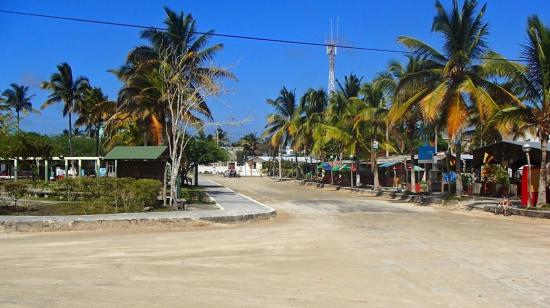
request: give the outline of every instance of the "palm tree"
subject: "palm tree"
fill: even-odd
[[[222,146],[226,145],[229,141],[229,137],[228,132],[224,131],[221,127],[217,127],[215,132],[216,136],[216,143],[218,146]]]
[[[78,127],[84,126],[88,132],[90,137],[93,135],[96,139],[96,156],[99,156],[100,132],[102,125],[113,115],[116,106],[114,102],[108,100],[108,96],[104,95],[100,88],[95,87],[87,90],[83,97],[83,98],[79,105],[77,110],[79,117],[74,124]]]
[[[363,97],[362,101],[365,103],[359,111],[354,120],[354,128],[357,129],[363,125],[362,130],[367,130],[367,132],[362,135],[370,135],[370,143],[371,164],[374,180],[373,185],[375,189],[379,189],[380,185],[378,176],[377,153],[378,149],[376,149],[372,146],[379,137],[382,132],[387,132],[386,127],[387,127],[388,103],[384,94],[384,90],[381,86],[381,84],[373,83],[374,84],[366,83],[361,86],[361,93]],[[388,150],[393,149],[386,138],[382,146],[382,147]]]
[[[46,101],[41,108],[43,109],[53,104],[61,102],[64,104],[63,111],[63,117],[68,115],[69,123],[68,134],[69,132],[69,144],[70,154],[72,157],[73,153],[72,136],[73,132],[72,113],[76,111],[76,107],[82,100],[85,93],[89,87],[89,82],[87,78],[82,76],[74,79],[71,67],[68,63],[63,63],[57,66],[58,71],[50,76],[50,81],[42,83],[41,88],[50,90],[51,92]]]
[[[328,99],[328,104],[323,121],[319,124],[315,130],[315,135],[317,136],[314,148],[317,152],[323,148],[332,145],[332,154],[336,157],[343,159],[344,154],[356,154],[356,147],[364,140],[355,138],[354,134],[358,131],[354,131],[352,123],[359,110],[364,107],[364,103],[359,99],[362,79],[353,74],[344,77],[344,84],[337,80],[338,87],[338,91],[331,93]]]
[[[270,137],[272,146],[279,148],[288,146],[292,139],[291,128],[293,118],[297,110],[295,91],[288,90],[285,86],[280,91],[280,95],[275,99],[268,99],[267,103],[275,108],[275,113],[269,114],[267,117],[267,122],[266,129],[262,135],[262,137]]]
[[[418,104],[407,104],[411,99],[419,98],[418,93],[424,93],[423,90],[433,88],[440,78],[438,74],[431,74],[427,72],[434,67],[433,63],[417,56],[407,56],[407,62],[405,65],[395,60],[390,61],[387,71],[379,74],[374,84],[381,87],[388,97],[392,101],[392,105],[388,113],[388,127],[395,127],[399,130],[403,131],[406,136],[404,143],[407,143],[412,164],[412,170],[410,179],[411,189],[414,189],[416,181],[414,169],[414,165],[415,147],[414,140],[416,133],[416,126],[421,120],[421,115]],[[410,76],[414,76],[419,72],[425,72],[421,80],[415,82],[414,79],[405,83],[401,82]],[[438,120],[431,121],[437,128]],[[406,168],[407,177],[408,179],[408,172]]]
[[[342,85],[339,80],[337,82],[339,90],[345,97],[349,98],[354,97],[358,97],[361,90],[361,83],[363,78],[362,77],[360,78],[353,74],[351,74],[347,76],[344,76],[344,82]]]
[[[157,70],[152,68],[147,70],[143,69],[135,72],[131,75],[127,76],[122,76],[118,71],[119,77],[124,81],[124,86],[119,92],[117,104],[117,114],[111,120],[107,126],[109,130],[120,132],[120,129],[126,127],[126,122],[133,121],[139,123],[140,135],[143,135],[144,145],[150,143],[160,145],[164,143],[164,121],[165,107],[162,102],[163,88],[162,81]]]
[[[160,145],[164,142],[162,137],[166,121],[171,120],[166,117],[166,107],[164,101],[164,89],[158,70],[161,61],[161,55],[167,47],[173,47],[178,55],[184,55],[185,67],[189,68],[185,76],[191,83],[191,87],[202,85],[216,86],[215,80],[222,78],[228,78],[235,79],[234,75],[225,69],[207,64],[216,54],[223,49],[223,44],[207,45],[213,31],[198,35],[196,23],[193,17],[182,12],[178,14],[165,7],[166,17],[165,22],[167,30],[149,29],[145,30],[141,33],[141,37],[149,41],[150,46],[138,46],[129,53],[126,63],[120,69],[112,71],[125,83],[119,94],[118,105],[119,114],[116,118],[125,120],[128,116],[143,123],[144,135],[150,130],[153,137],[153,141]],[[206,102],[201,99],[200,103],[194,108],[186,113],[187,118],[200,127],[202,122],[201,117],[212,118],[211,112]],[[121,121],[118,126],[122,127],[126,126],[125,121]],[[145,136],[143,140],[150,139]]]
[[[29,87],[13,83],[9,86],[12,88],[6,90],[2,93],[2,97],[0,98],[0,102],[4,103],[6,107],[4,108],[8,109],[10,108],[14,110],[16,114],[17,124],[17,128],[19,132],[20,128],[20,114],[21,112],[25,113],[31,111],[33,111],[31,99],[35,96],[27,94]]]
[[[259,141],[258,137],[254,134],[253,133],[249,133],[241,138],[240,143],[244,150],[248,156],[255,156],[259,145]]]
[[[308,89],[305,94],[301,97],[300,102],[292,120],[291,129],[291,133],[293,136],[293,146],[295,151],[303,150],[308,153],[312,153],[312,149],[314,141],[313,132],[316,126],[317,125],[323,122],[328,104],[328,94],[322,89]]]
[[[509,79],[521,90],[521,96],[529,103],[512,106],[507,106],[494,115],[492,122],[508,133],[514,127],[521,133],[528,131],[534,131],[541,142],[541,169],[539,183],[537,207],[543,206],[546,202],[546,188],[548,184],[547,148],[550,131],[550,28],[542,23],[538,16],[530,16],[528,20],[527,32],[528,38],[527,43],[523,45],[521,57],[527,63],[526,67],[516,64],[509,64],[507,70]]]
[[[460,143],[462,128],[467,124],[470,113],[474,110],[479,113],[481,120],[485,121],[498,110],[500,104],[508,103],[517,105],[522,104],[515,96],[493,80],[500,75],[501,68],[507,64],[504,58],[498,64],[494,61],[488,65],[482,61],[486,58],[496,58],[501,56],[489,50],[486,39],[488,32],[488,23],[484,21],[486,5],[476,12],[477,6],[477,0],[465,0],[460,9],[458,0],[453,0],[452,9],[448,12],[438,0],[435,5],[437,12],[432,25],[432,31],[442,34],[444,38],[442,53],[420,40],[410,37],[399,37],[398,41],[423,58],[429,63],[425,69],[403,77],[400,82],[400,86],[406,88],[411,85],[420,90],[403,104],[407,106],[418,105],[424,119],[430,122],[436,121],[441,114],[445,115],[444,121],[448,135],[456,140],[456,146],[457,162],[456,166],[457,178],[457,193],[461,193],[462,189],[460,154],[461,150]],[[438,83],[432,84],[434,74],[439,77]]]

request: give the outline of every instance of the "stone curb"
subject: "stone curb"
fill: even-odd
[[[114,218],[110,219],[100,218],[94,221],[93,216],[100,217],[104,215],[89,215],[91,219],[71,219],[70,216],[65,216],[61,219],[56,219],[49,216],[33,216],[31,220],[19,220],[11,219],[8,221],[0,221],[0,232],[41,232],[64,231],[84,231],[101,230],[121,228],[144,227],[153,227],[164,226],[177,227],[199,225],[205,222],[212,223],[234,223],[243,222],[260,219],[268,219],[277,215],[275,210],[268,210],[270,211],[250,214],[228,215],[216,215],[193,217],[166,217],[134,218]],[[183,212],[173,212],[180,214]],[[170,212],[161,212],[165,214]],[[9,218],[17,217],[13,216]]]
[[[529,217],[535,218],[539,218],[550,219],[550,211],[529,210],[525,209],[516,208],[512,208],[512,213],[513,215]],[[487,212],[493,212],[494,214],[495,208],[497,206],[491,205],[493,206],[486,206],[482,209]]]
[[[295,180],[294,182],[298,183],[301,186],[309,186],[319,188],[329,188],[334,190],[347,191],[351,193],[359,194],[371,197],[387,197],[393,200],[400,200],[406,202],[410,202],[425,205],[434,203],[437,204],[442,202],[443,200],[435,198],[421,194],[408,194],[392,191],[383,191],[385,190],[378,191],[370,189],[360,188],[344,187],[336,185],[327,184],[314,182],[307,180]]]
[[[474,210],[490,212],[494,212],[495,205],[486,205],[489,204],[494,204],[495,200],[471,200],[471,202],[467,203],[459,201],[446,201],[440,198],[436,198],[420,194],[407,194],[390,191],[378,191],[361,188],[343,187],[335,185],[319,183],[308,180],[293,180],[301,186],[309,186],[319,188],[331,188],[335,190],[346,190],[355,193],[371,197],[379,197],[383,196],[391,198],[393,200],[398,199],[404,202],[409,202],[421,205],[434,205],[442,207],[448,207],[467,210]],[[512,211],[513,215],[537,218],[543,218],[550,219],[550,211],[541,211],[529,210],[518,208],[513,208]]]

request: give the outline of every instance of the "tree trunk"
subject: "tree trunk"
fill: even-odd
[[[457,139],[455,143],[456,145],[456,165],[455,163],[456,169],[456,177],[457,175],[456,182],[456,190],[455,194],[457,195],[461,195],[463,190],[461,172],[462,174],[461,153],[461,132],[459,132],[456,137]]]
[[[541,138],[541,166],[539,179],[538,192],[538,198],[536,206],[541,207],[546,204],[546,198],[547,176],[547,153],[548,135],[543,135]]]
[[[373,150],[372,157],[372,169],[374,180],[373,178],[374,189],[376,190],[380,189],[379,176],[378,177],[377,158],[377,154],[376,150]]]
[[[195,163],[194,168],[194,186],[198,186],[198,163]]]
[[[413,140],[414,136],[414,129],[416,125],[413,121],[409,121],[408,133],[409,143],[409,152],[411,160],[411,166],[410,187],[410,191],[415,192],[416,192],[416,176],[414,168],[415,164],[414,157],[414,144]],[[407,166],[404,167],[408,170]]]
[[[415,167],[414,152],[414,147],[411,141],[410,151],[411,165],[411,185],[410,189],[412,192],[416,192],[416,176],[414,168]]]
[[[295,151],[295,165],[296,175],[296,179],[299,179],[300,177],[300,170],[298,160],[298,155]]]
[[[17,130],[20,131],[20,112],[18,111],[16,112],[17,116]]]
[[[99,123],[96,128],[96,156],[99,157],[99,153],[100,137],[100,129],[101,123]]]
[[[148,128],[146,128],[145,130],[144,128],[143,137],[143,145],[146,146],[148,145],[147,140],[147,132]]]
[[[68,138],[69,144],[70,156],[73,156],[73,152],[72,137],[72,113],[69,111],[68,115],[69,119],[69,140]]]
[[[389,144],[389,128],[387,124],[386,127],[385,132],[386,144]],[[385,155],[386,158],[390,157],[389,156],[389,151],[388,146],[386,146]]]

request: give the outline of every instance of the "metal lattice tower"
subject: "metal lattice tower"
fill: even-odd
[[[328,87],[328,94],[332,93],[336,91],[335,78],[335,59],[337,52],[337,48],[336,46],[338,42],[338,25],[339,21],[337,17],[336,36],[336,40],[333,39],[333,32],[332,19],[330,25],[330,40],[328,40],[326,50],[329,60],[329,66]]]

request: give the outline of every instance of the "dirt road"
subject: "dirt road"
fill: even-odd
[[[128,230],[117,232],[78,232],[0,235],[0,305],[14,307],[23,306],[145,306],[152,307],[181,306],[210,307],[229,306],[286,307],[319,306],[332,307],[361,306],[550,306],[550,270],[548,258],[550,254],[550,222],[543,220],[449,211],[357,197],[344,192],[334,192],[301,187],[291,183],[278,183],[256,178],[225,179],[216,177],[216,181],[236,191],[257,199],[279,210],[277,219],[246,224],[207,226],[177,230]]]

